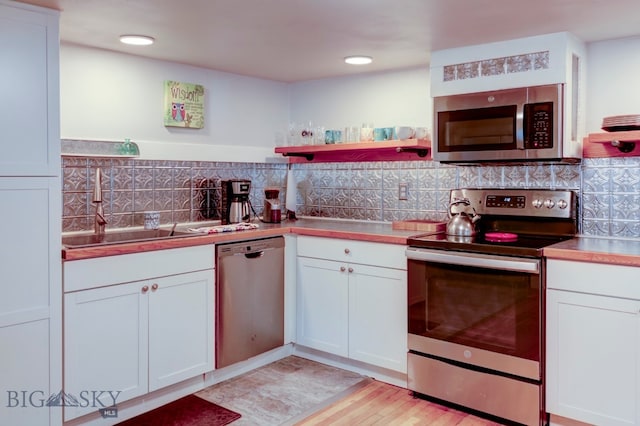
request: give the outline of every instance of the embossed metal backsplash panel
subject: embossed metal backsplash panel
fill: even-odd
[[[569,189],[578,191],[580,198],[580,230],[586,235],[640,238],[640,158],[614,158],[610,159],[585,159],[581,165],[545,165],[536,163],[513,166],[457,166],[428,161],[295,164],[293,168],[297,189],[296,210],[298,215],[391,222],[409,219],[446,220],[449,189],[463,187],[528,188]],[[287,164],[170,161],[156,161],[129,159],[104,159],[88,157],[63,157],[63,231],[92,230],[95,207],[91,200],[95,166],[103,169],[103,199],[109,227],[142,226],[142,212],[149,210],[160,211],[162,223],[209,220],[220,214],[217,193],[220,180],[235,178],[251,179],[252,183],[251,201],[258,215],[262,213],[264,187],[280,188],[281,203],[285,202],[287,175]],[[399,200],[399,184],[407,185],[406,200]],[[205,204],[203,185],[211,197]]]

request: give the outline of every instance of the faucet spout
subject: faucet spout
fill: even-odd
[[[105,227],[107,223],[104,214],[102,203],[102,186],[101,188],[102,173],[100,168],[96,168],[96,172],[94,186],[93,198],[92,202],[96,204],[96,210],[94,224],[94,229],[96,234],[101,235],[105,233]]]

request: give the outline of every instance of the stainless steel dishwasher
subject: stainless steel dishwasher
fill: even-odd
[[[217,275],[216,288],[216,368],[224,367],[257,355],[284,344],[284,237],[276,237],[264,239],[235,243],[216,245],[216,267]]]

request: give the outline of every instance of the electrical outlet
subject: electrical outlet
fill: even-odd
[[[398,199],[401,201],[408,200],[408,184],[406,183],[399,183],[398,192]]]

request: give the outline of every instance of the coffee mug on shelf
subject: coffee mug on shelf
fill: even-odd
[[[395,127],[395,139],[401,140],[410,139],[414,137],[415,135],[415,131],[412,127],[404,126],[399,126]]]

